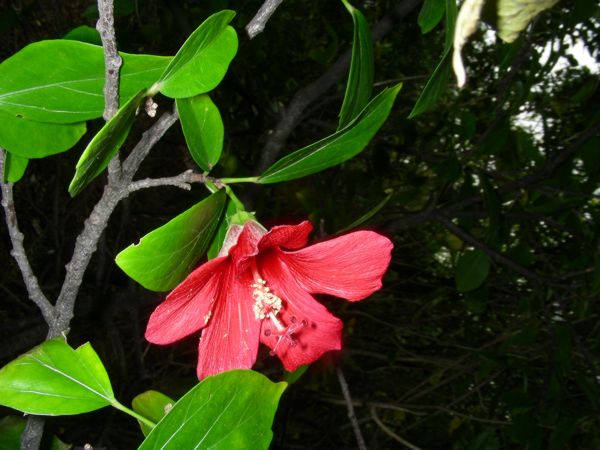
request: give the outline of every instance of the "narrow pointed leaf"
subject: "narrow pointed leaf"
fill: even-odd
[[[362,151],[387,119],[401,86],[399,84],[383,91],[373,99],[357,117],[345,128],[319,141],[292,153],[286,156],[272,165],[259,177],[258,182],[264,184],[285,181],[303,177],[323,170],[341,163],[353,157]]]
[[[162,418],[171,408],[175,402],[173,399],[157,391],[149,390],[135,397],[132,402],[132,409],[139,414],[157,424]],[[138,422],[145,437],[149,434],[152,428],[145,424],[146,423]]]
[[[104,59],[102,47],[71,40],[49,40],[32,43],[0,64],[0,110],[31,120],[56,123],[73,123],[101,117],[104,109]],[[124,63],[120,72],[120,103],[124,104],[142,89],[150,87],[158,78],[172,58],[166,57],[120,53]]]
[[[184,98],[176,100],[177,108],[181,124],[189,151],[191,155],[200,168],[206,171],[210,171],[215,164],[219,161],[223,147],[224,127],[219,110],[207,94],[202,94],[194,97]]]
[[[41,158],[66,151],[76,144],[86,131],[86,126],[85,122],[69,124],[60,124],[31,121],[0,111],[0,145],[12,154],[27,158]]]
[[[116,113],[102,128],[90,142],[81,156],[76,166],[76,172],[69,186],[69,192],[71,196],[75,196],[107,167],[110,161],[120,148],[126,139],[133,124],[137,110],[142,100],[147,92],[143,90],[133,97],[123,106]]]
[[[371,34],[367,23],[362,13],[351,5],[346,0],[342,0],[346,8],[352,16],[354,27],[354,33],[350,71],[343,103],[339,116],[339,121],[338,130],[343,128],[351,122],[359,114],[370,101],[372,92],[374,72],[373,47]]]
[[[92,411],[109,405],[115,400],[109,378],[101,361],[89,343],[85,344],[74,350],[61,337],[43,343],[0,369],[0,404],[29,414],[48,415],[64,415],[77,414]]]
[[[287,385],[285,382],[273,383],[261,374],[247,370],[234,370],[206,378],[177,402],[171,410],[152,431],[138,450],[152,450],[210,449],[215,450],[248,449],[260,450],[268,448],[272,438],[271,426],[280,397]]]
[[[362,216],[354,221],[349,225],[338,232],[337,234],[341,234],[354,229],[362,225],[367,222],[379,212],[387,203],[391,198],[393,194],[393,190],[386,195],[386,196],[381,202]]]
[[[157,86],[162,94],[172,98],[182,98],[194,96],[211,90],[216,87],[224,76],[230,63],[237,51],[237,35],[234,29],[228,25],[235,15],[234,11],[224,10],[209,17],[193,32],[180,49],[159,79]]]
[[[216,232],[209,249],[207,253],[207,259],[213,259],[217,257],[223,245],[224,240],[228,230],[231,222],[230,220],[232,216],[238,212],[237,208],[234,202],[228,201],[227,207]]]
[[[408,117],[413,118],[432,109],[439,100],[445,91],[450,74],[451,64],[451,58],[454,30],[457,13],[457,8],[455,0],[446,0],[446,19],[445,46],[443,54],[440,61],[431,76],[428,80],[416,103]]]
[[[206,252],[218,226],[225,205],[225,193],[223,189],[218,191],[162,226],[143,237],[138,244],[132,244],[117,255],[116,260],[117,265],[129,276],[148,289],[156,291],[166,291],[172,289],[187,276]]]
[[[8,182],[15,183],[20,180],[23,176],[25,172],[28,165],[29,159],[19,156],[6,151],[4,165],[3,182]]]

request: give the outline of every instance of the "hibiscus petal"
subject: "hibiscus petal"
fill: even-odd
[[[292,250],[301,248],[305,246],[308,240],[308,237],[313,229],[312,225],[309,221],[304,221],[297,225],[283,225],[274,227],[263,236],[259,243],[259,250],[262,251],[270,247],[274,247],[275,246]]]
[[[284,305],[280,312],[275,317],[279,324],[288,328],[285,332],[278,328],[270,317],[263,320],[260,338],[263,343],[271,348],[281,360],[286,370],[293,371],[302,365],[314,362],[325,352],[341,349],[341,333],[343,325],[341,321],[330,313],[324,306],[319,303],[299,285],[283,262],[272,254],[260,263],[260,269],[272,291],[283,300]]]
[[[221,278],[222,273],[229,263],[227,258],[215,258],[196,269],[167,296],[166,300],[157,307],[150,317],[145,336],[148,341],[157,344],[168,344],[176,341],[204,327],[208,320]]]
[[[370,231],[357,231],[292,252],[282,252],[283,259],[300,285],[309,292],[327,294],[353,301],[361,300],[381,288],[381,280],[390,262],[393,245],[389,239],[377,233]]]
[[[251,259],[258,254],[259,250],[258,247],[259,241],[266,232],[262,226],[256,222],[252,221],[248,221],[244,225],[235,245],[233,245],[229,251],[229,254],[238,271],[242,272],[247,269]]]
[[[260,329],[260,321],[255,318],[252,308],[253,302],[251,285],[253,281],[250,273],[242,274],[237,273],[234,265],[229,265],[227,272],[224,276],[212,316],[208,325],[204,328],[199,346],[197,373],[199,379],[233,369],[248,369],[252,367],[256,359]]]

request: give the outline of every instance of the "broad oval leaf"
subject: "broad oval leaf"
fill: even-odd
[[[259,177],[258,182],[263,184],[280,182],[298,178],[318,172],[341,163],[353,157],[362,151],[387,119],[401,86],[399,84],[391,88],[387,88],[375,97],[355,119],[345,128],[319,141],[285,156],[270,167]]]
[[[434,29],[441,20],[444,15],[445,7],[445,0],[425,0],[418,16],[418,23],[421,29],[422,34],[425,34]]]
[[[234,11],[224,10],[209,17],[193,32],[164,71],[156,85],[162,94],[172,98],[181,98],[194,96],[211,90],[216,87],[224,76],[230,63],[237,51],[237,35],[234,29],[228,25],[235,15]]]
[[[169,412],[175,402],[174,400],[158,391],[150,390],[137,395],[132,401],[132,410],[155,423],[158,423],[167,412]],[[149,434],[152,428],[140,421],[138,421],[142,431],[145,436]]]
[[[559,0],[539,0],[535,1],[513,0],[497,0],[498,31],[498,36],[505,42],[510,43],[514,41],[522,30],[526,28],[533,19],[541,12],[554,6]]]
[[[0,111],[0,145],[12,154],[27,158],[41,158],[66,151],[76,144],[86,131],[86,126],[85,122],[69,124],[60,124],[31,121]]]
[[[87,25],[82,25],[71,30],[63,36],[63,39],[68,40],[73,40],[83,42],[101,46],[102,44],[101,38],[99,32],[94,28]]]
[[[178,99],[176,101],[179,117],[189,151],[191,155],[200,168],[206,171],[210,171],[215,164],[219,161],[223,147],[224,131],[224,126],[218,109],[207,94],[202,94],[197,96]]]
[[[462,254],[458,261],[455,272],[455,275],[457,290],[461,292],[466,292],[471,291],[479,287],[486,279],[489,273],[490,265],[490,259],[485,253],[480,250],[471,250]]]
[[[172,289],[187,276],[206,252],[217,228],[224,208],[225,200],[225,191],[221,189],[167,223],[143,237],[138,244],[132,244],[117,255],[116,260],[117,265],[129,276],[146,288],[155,291],[166,291]]]
[[[374,72],[373,47],[372,39],[368,24],[362,13],[351,5],[346,0],[342,0],[346,8],[352,16],[354,27],[354,32],[350,70],[349,76],[343,103],[339,116],[339,121],[338,130],[343,128],[359,115],[364,108],[370,101],[372,92]]]
[[[104,109],[104,59],[102,47],[72,40],[48,40],[32,43],[0,64],[0,110],[31,120],[56,123],[73,123],[101,117]],[[123,64],[120,74],[120,98],[122,105],[142,89],[150,87],[158,78],[172,58],[166,57],[120,53],[123,59]]]
[[[3,176],[3,182],[15,183],[20,180],[23,176],[25,172],[28,165],[29,160],[20,156],[7,152],[6,151],[5,156]]]
[[[6,416],[0,420],[0,450],[12,450],[20,448],[21,440],[21,436],[26,427],[27,419],[13,416]],[[49,450],[70,450],[72,446],[62,442],[55,436],[53,435]]]
[[[110,161],[120,148],[128,135],[135,118],[137,110],[147,91],[143,90],[133,97],[122,107],[117,112],[102,128],[94,137],[90,142],[82,154],[76,166],[76,172],[69,186],[69,192],[71,196],[75,196],[107,167]]]
[[[89,343],[85,344],[74,350],[61,337],[45,342],[0,369],[0,404],[29,414],[48,415],[65,415],[78,414],[95,410],[109,405],[115,401],[109,378],[101,361]]]
[[[271,424],[281,395],[287,386],[285,382],[273,383],[262,374],[248,370],[233,370],[206,378],[177,402],[169,413],[159,422],[139,448],[139,450],[147,450],[160,449],[164,450],[199,449],[225,450],[236,449],[248,449],[259,450],[268,448],[272,438]]]

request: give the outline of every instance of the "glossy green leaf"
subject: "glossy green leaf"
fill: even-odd
[[[107,167],[110,161],[118,151],[126,139],[133,124],[136,114],[138,108],[146,94],[146,90],[141,90],[137,95],[133,97],[122,107],[117,112],[102,128],[94,137],[87,146],[80,158],[76,166],[76,172],[69,186],[69,192],[71,196],[75,196]]]
[[[104,109],[104,59],[102,47],[71,40],[48,40],[32,43],[0,64],[0,110],[31,120],[56,123],[73,123],[101,117]],[[158,78],[171,58],[146,55],[134,55],[122,53],[123,64],[120,74],[120,97],[122,105],[141,90],[150,87]]]
[[[229,201],[224,215],[223,216],[207,253],[207,259],[213,259],[218,256],[231,222],[230,220],[232,216],[238,212],[238,210],[234,202]]]
[[[85,122],[69,124],[60,124],[31,121],[0,111],[0,145],[12,154],[27,158],[40,158],[66,151],[76,144],[86,131],[86,126]]]
[[[84,42],[95,45],[102,45],[101,38],[99,32],[94,28],[86,25],[82,25],[71,30],[62,38],[68,40],[73,40],[77,41]]]
[[[202,94],[194,97],[182,98],[176,100],[177,108],[181,124],[189,151],[196,163],[205,171],[210,171],[215,164],[219,161],[223,147],[224,127],[219,110],[207,94]]]
[[[350,70],[349,76],[343,103],[339,116],[339,121],[338,130],[342,129],[350,123],[354,118],[358,116],[371,99],[374,73],[373,46],[372,39],[368,24],[362,13],[351,5],[346,0],[342,0],[346,8],[352,16],[354,27],[354,32]]]
[[[428,80],[416,103],[408,117],[413,118],[432,109],[441,97],[445,91],[451,70],[451,59],[454,29],[457,15],[457,8],[455,0],[446,0],[446,17],[445,46],[441,60]]]
[[[387,88],[374,98],[356,118],[345,128],[319,141],[290,154],[275,163],[264,172],[257,181],[262,184],[273,183],[295,179],[318,172],[341,163],[353,157],[362,151],[387,119],[401,86],[399,84],[391,88]]]
[[[175,401],[169,397],[157,391],[150,390],[136,396],[132,401],[132,409],[137,413],[141,415],[155,423],[158,423],[167,412],[169,412]],[[152,428],[145,424],[146,423],[139,422],[142,431],[145,436],[149,434]]]
[[[273,383],[262,374],[247,370],[233,370],[206,378],[183,397],[152,431],[138,450],[175,450],[199,448],[216,450],[245,449],[259,450],[268,448],[272,438],[271,426],[280,397],[287,385],[285,382]]]
[[[13,153],[6,152],[5,156],[3,177],[3,181],[6,182],[16,183],[18,181],[22,178],[25,172],[28,165],[29,160],[20,156],[12,154]]]
[[[481,286],[488,276],[490,268],[490,259],[485,253],[479,250],[471,250],[463,253],[459,259],[455,271],[455,275],[457,290],[461,292],[466,292],[471,291]]]
[[[88,412],[110,405],[114,400],[111,384],[103,364],[89,343],[85,344],[74,350],[61,337],[43,343],[0,369],[0,404],[29,414],[48,415],[67,415]]]
[[[426,34],[435,28],[441,20],[444,15],[445,9],[445,0],[425,0],[418,16],[418,23],[421,29],[422,34]]]
[[[166,291],[172,289],[187,276],[206,252],[217,228],[225,205],[225,193],[223,189],[213,194],[167,223],[143,237],[138,244],[132,244],[117,255],[116,260],[117,265],[129,276],[148,289],[156,291]]]
[[[211,90],[216,87],[224,76],[230,63],[237,51],[237,35],[234,29],[228,25],[235,15],[235,11],[223,10],[207,18],[189,37],[160,77],[156,87],[162,94],[172,98],[182,98],[194,96]]]

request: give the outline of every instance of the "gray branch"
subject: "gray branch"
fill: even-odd
[[[191,170],[188,170],[180,174],[172,177],[156,178],[149,178],[132,182],[128,187],[129,193],[144,189],[163,186],[172,186],[187,190],[191,190],[191,184],[196,183],[204,183],[208,180],[215,182],[216,180],[204,175],[196,173]]]
[[[355,412],[352,399],[349,388],[342,370],[339,364],[336,368],[336,372],[338,379],[344,398],[346,405],[349,420],[350,420],[355,436],[357,443],[358,448],[361,450],[368,450],[358,422]]]
[[[266,24],[275,11],[284,0],[265,0],[259,10],[245,28],[248,35],[250,39],[253,39],[255,36],[264,31]]]
[[[54,308],[42,291],[39,285],[38,280],[31,267],[26,253],[24,247],[24,237],[18,226],[17,214],[15,208],[13,194],[13,184],[1,182],[2,200],[2,204],[5,214],[6,222],[11,242],[13,248],[11,254],[17,263],[20,271],[30,299],[38,306],[45,320],[48,324],[54,321],[55,317]],[[0,175],[4,173],[4,167],[6,155],[4,149],[0,149]]]
[[[119,201],[127,196],[130,192],[129,187],[138,168],[151,149],[177,119],[176,113],[165,113],[151,128],[146,131],[125,162],[123,171],[120,177],[109,181],[105,188],[101,198],[86,221],[82,233],[77,237],[71,261],[67,264],[65,279],[56,304],[57,319],[51,328],[53,335],[57,335],[68,332],[68,328],[73,315],[75,301],[85,272],[93,254],[96,250],[99,238],[106,227],[109,219]]]
[[[104,51],[105,71],[105,80],[104,89],[105,107],[103,117],[107,121],[115,115],[119,107],[119,73],[122,63],[122,59],[118,53],[117,48],[114,26],[114,21],[113,0],[98,0],[99,19],[95,27],[100,34]]]

